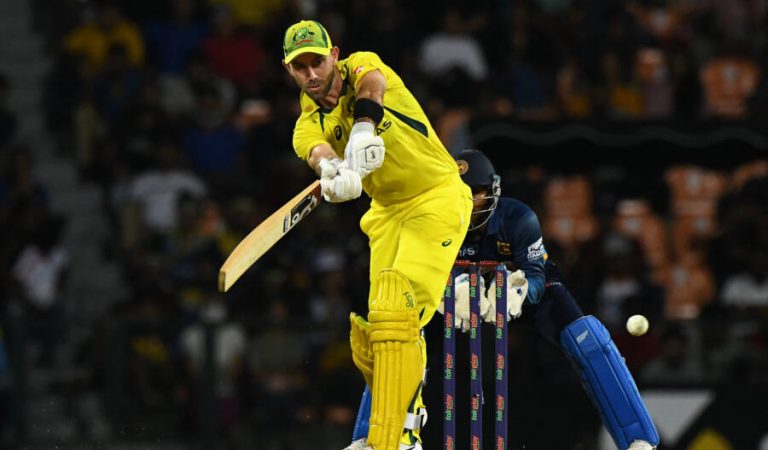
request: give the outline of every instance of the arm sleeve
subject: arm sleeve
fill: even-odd
[[[302,114],[297,121],[293,133],[293,147],[298,157],[305,161],[309,159],[310,151],[316,146],[327,142],[322,132],[321,124],[316,122],[312,116],[306,114]]]
[[[383,63],[377,54],[370,52],[354,52],[348,59],[347,66],[349,71],[348,80],[357,91],[358,84],[367,73],[376,70],[380,71],[384,76],[388,84],[391,80],[389,74],[392,70]]]
[[[545,284],[545,272],[544,267],[546,256],[540,225],[536,214],[530,209],[514,222],[516,226],[511,235],[516,246],[514,250],[514,261],[518,268],[524,271],[528,282],[528,289],[527,300],[534,305],[539,302],[544,292]]]

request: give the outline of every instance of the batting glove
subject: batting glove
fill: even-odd
[[[385,151],[383,139],[379,136],[375,136],[375,126],[368,122],[356,122],[351,129],[349,140],[345,149],[345,160],[349,168],[356,171],[362,179],[382,165],[385,155]]]
[[[324,158],[320,160],[319,165],[321,173],[320,172],[320,177],[324,179],[331,179],[338,174],[339,168],[342,163],[341,159],[337,158]]]
[[[338,172],[334,177],[329,179],[325,178],[321,178],[321,191],[326,201],[334,203],[338,203],[348,201],[360,197],[362,190],[362,183],[361,176],[356,172],[342,166],[338,168]]]

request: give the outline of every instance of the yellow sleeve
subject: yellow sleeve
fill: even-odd
[[[296,123],[293,134],[293,147],[298,157],[306,161],[309,158],[310,152],[316,146],[327,142],[321,130],[320,124],[313,120],[312,116],[304,113],[299,117]]]
[[[359,82],[366,73],[376,70],[380,71],[385,77],[389,84],[391,69],[385,64],[381,60],[378,55],[372,52],[355,52],[348,57],[347,61],[347,65],[349,72],[348,79],[356,90]]]

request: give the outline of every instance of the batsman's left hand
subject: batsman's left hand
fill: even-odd
[[[527,295],[528,287],[528,282],[525,277],[525,273],[521,270],[507,273],[506,278],[507,304],[507,320],[518,319],[522,314],[522,307]],[[493,283],[488,290],[487,297],[493,312],[496,308],[496,287]]]
[[[379,136],[375,136],[375,127],[372,123],[366,122],[358,122],[353,125],[347,145],[345,148],[345,161],[350,169],[356,171],[362,179],[382,165],[385,155],[385,151],[383,139]]]

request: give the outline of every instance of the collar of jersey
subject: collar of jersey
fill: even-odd
[[[325,108],[319,105],[305,93],[303,91],[301,94],[301,101],[300,101],[302,110],[305,110],[307,105],[314,107],[312,110],[308,110],[307,112],[312,113],[319,111],[324,114],[327,114],[333,111],[334,108]],[[347,92],[349,88],[348,77],[344,77],[343,81],[340,94],[339,99],[344,96]],[[343,77],[344,72],[340,70]]]

